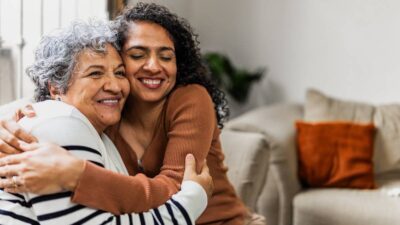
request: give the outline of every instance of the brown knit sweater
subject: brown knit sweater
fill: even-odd
[[[238,198],[226,175],[227,169],[223,163],[224,157],[219,138],[220,132],[218,128],[213,103],[206,89],[199,85],[193,84],[175,89],[168,98],[159,129],[157,129],[152,141],[146,150],[141,160],[142,168],[139,167],[137,157],[135,153],[118,133],[119,125],[113,127],[107,132],[116,145],[131,176],[125,176],[107,170],[90,163],[86,167],[75,190],[72,201],[77,203],[111,212],[117,214],[146,211],[161,205],[179,190],[183,176],[185,156],[190,153],[194,154],[200,168],[206,157],[214,185],[214,191],[206,210],[198,220],[196,224],[209,224],[242,225],[247,212],[244,206]]]

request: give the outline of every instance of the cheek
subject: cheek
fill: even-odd
[[[124,60],[126,73],[129,75],[127,76],[131,76],[137,72],[141,67],[143,63],[144,62],[136,61],[135,61],[131,59],[126,59],[128,60]]]
[[[177,68],[175,65],[172,69],[171,67],[171,73],[170,71],[171,77],[171,79],[174,81],[172,82],[176,82],[177,74]]]
[[[121,84],[121,89],[124,96],[125,97],[129,95],[130,89],[130,81],[127,79],[123,79],[125,80],[121,81],[120,86]]]

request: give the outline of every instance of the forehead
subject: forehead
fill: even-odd
[[[135,21],[129,23],[126,40],[124,44],[124,48],[137,45],[152,47],[168,47],[173,48],[174,44],[171,36],[167,30],[161,26],[155,23],[146,21]]]
[[[93,65],[111,65],[118,64],[122,63],[122,60],[117,50],[110,44],[106,44],[106,48],[104,52],[99,52],[92,49],[88,48],[83,49],[76,57],[76,64],[75,69],[84,69]]]
[[[104,51],[97,51],[93,49],[89,48],[85,48],[80,52],[78,54],[76,58],[78,61],[81,60],[88,59],[92,60],[99,59],[103,59],[108,57],[112,57],[119,58],[119,54],[115,47],[114,48],[111,44],[107,43],[105,46],[105,47]]]

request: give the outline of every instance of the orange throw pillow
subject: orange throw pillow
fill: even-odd
[[[299,164],[299,174],[300,180],[304,187],[330,187],[353,188],[360,188],[371,189],[375,187],[372,159],[373,154],[374,124],[357,124],[349,122],[327,122],[311,123],[296,121],[297,133],[297,144]]]

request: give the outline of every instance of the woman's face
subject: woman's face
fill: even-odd
[[[126,99],[129,93],[129,83],[125,76],[125,71],[123,63],[119,54],[115,48],[111,45],[107,43],[106,48],[106,53],[98,53],[89,49],[83,50],[77,57],[76,62],[77,62],[72,74],[70,84],[66,94],[61,95],[62,101],[74,106],[84,114],[94,126],[98,132],[102,132],[107,127],[116,123],[120,120],[121,113]]]
[[[131,22],[129,28],[127,37],[122,50],[122,57],[126,67],[126,73],[130,83],[132,97],[136,101],[151,103],[163,101],[167,95],[175,85],[177,69],[174,43],[165,29],[159,25],[151,22],[140,21],[136,22]]]

